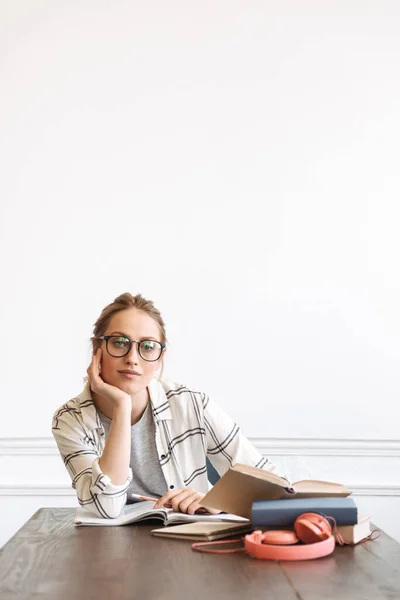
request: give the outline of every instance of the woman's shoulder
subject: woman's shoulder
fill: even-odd
[[[198,396],[202,398],[205,394],[198,390],[181,382],[165,379],[159,379],[159,383],[162,387],[167,397],[170,398],[177,396],[182,396],[186,394]]]
[[[82,410],[86,407],[93,405],[93,402],[90,393],[89,385],[86,381],[84,387],[81,393],[60,405],[54,412],[52,417],[53,423],[53,427],[58,425],[57,424],[60,420],[66,422],[70,421],[76,424],[79,419],[82,415]]]

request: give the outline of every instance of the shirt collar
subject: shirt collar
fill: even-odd
[[[164,420],[172,420],[172,416],[169,399],[167,398],[165,390],[160,380],[153,378],[148,387],[151,400],[154,419],[157,422]]]
[[[172,416],[169,401],[167,397],[163,386],[160,380],[156,379],[152,379],[148,386],[154,420],[157,422],[164,420],[171,420]],[[99,416],[91,395],[90,386],[89,382],[87,381],[82,391],[77,398],[79,403],[82,419],[88,429],[92,430],[94,429],[101,428],[102,426]]]

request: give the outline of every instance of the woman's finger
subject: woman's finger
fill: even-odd
[[[155,503],[154,508],[160,508],[161,506],[165,506],[167,503],[171,503],[171,505],[174,498],[175,498],[184,492],[191,490],[192,492],[191,488],[180,488],[175,490],[171,490],[167,492]]]
[[[195,492],[183,500],[179,505],[179,510],[184,513],[193,514],[199,508],[199,502],[203,495],[198,492]]]
[[[199,502],[198,501],[205,495],[191,488],[182,488],[177,490],[167,492],[155,505],[154,507],[157,508],[163,505],[167,507],[167,502],[170,502],[172,507],[175,512],[187,512],[187,508],[195,501]],[[194,509],[200,508],[198,503]]]
[[[162,497],[158,499],[154,506],[154,508],[159,508],[165,505],[166,502],[170,502],[171,498],[180,493],[185,488],[181,488],[181,489],[166,492]]]
[[[181,505],[186,498],[191,495],[191,493],[188,489],[184,489],[182,492],[170,500],[172,507],[175,512],[182,512],[181,508]]]
[[[89,366],[87,371],[89,379],[90,384],[92,389],[98,387],[102,382],[102,378],[101,380],[100,373],[101,349],[98,349],[93,355],[92,360]]]

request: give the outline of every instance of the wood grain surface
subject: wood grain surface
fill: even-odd
[[[74,527],[74,508],[43,508],[36,512],[31,518],[0,551],[0,600],[81,600],[102,599],[179,600],[226,600],[236,598],[256,600],[331,600],[389,600],[400,599],[400,545],[382,532],[381,538],[355,547],[337,547],[331,556],[311,561],[290,562],[286,561],[276,562],[254,559],[243,553],[228,555],[201,554],[192,550],[190,543],[184,540],[156,538],[150,534],[151,529],[159,526],[159,522],[145,523],[120,527]]]

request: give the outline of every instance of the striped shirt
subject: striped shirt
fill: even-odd
[[[179,383],[154,378],[148,386],[152,415],[155,426],[155,442],[160,465],[169,489],[191,487],[205,494],[210,488],[207,476],[206,457],[221,476],[235,463],[242,463],[268,470],[284,477],[271,462],[260,454],[241,432],[238,425],[204,393],[191,390]],[[91,396],[89,382],[80,394],[61,406],[53,414],[52,431],[65,466],[72,480],[72,486],[76,491],[79,504],[102,518],[117,518],[122,512],[127,500],[127,493],[132,477],[131,467],[127,479],[122,485],[115,485],[107,475],[100,470],[99,461],[105,447],[105,430]]]

